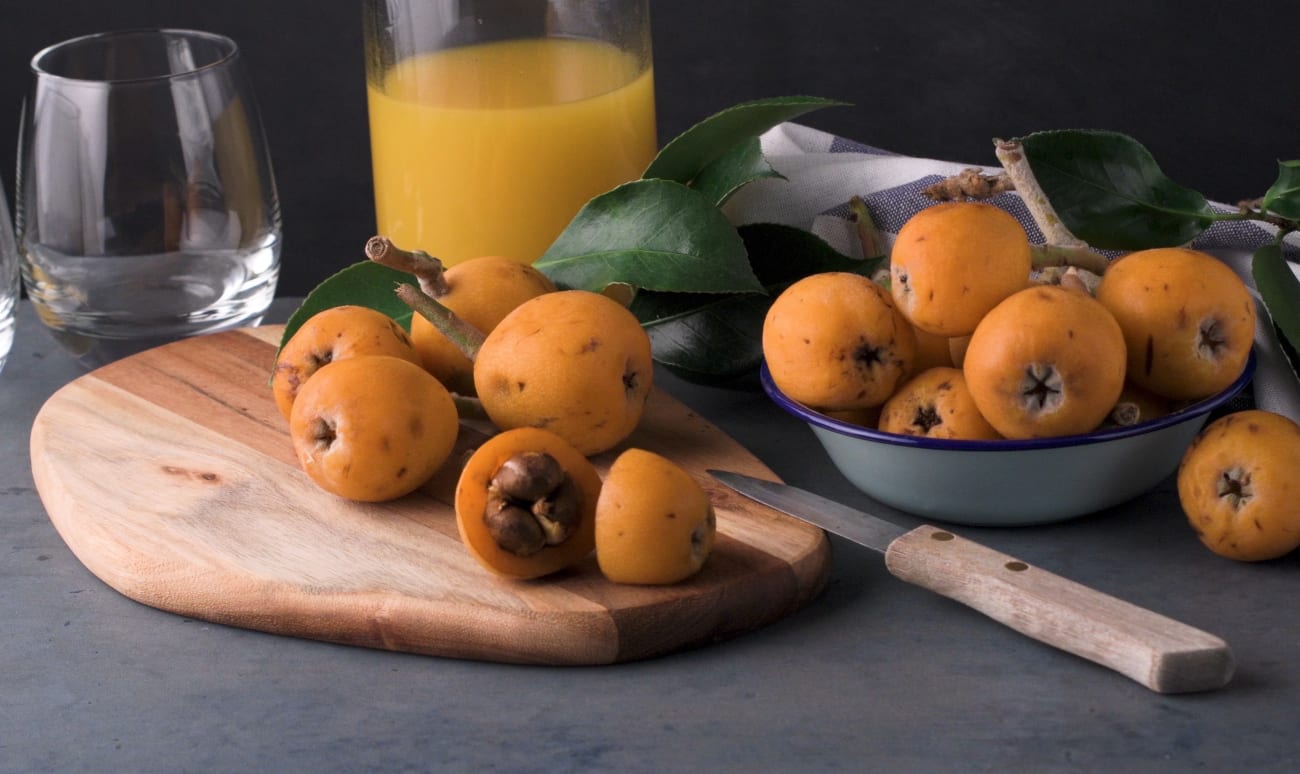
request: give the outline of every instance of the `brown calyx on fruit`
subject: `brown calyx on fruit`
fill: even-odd
[[[582,519],[581,492],[554,457],[544,452],[528,452],[514,454],[503,463],[490,482],[483,518],[488,531],[499,548],[517,556],[528,557],[547,547],[564,543],[578,527]]]
[[[639,393],[640,373],[631,359],[629,359],[626,364],[622,379],[622,383],[625,391],[630,400],[638,397]]]
[[[1217,318],[1209,317],[1202,320],[1199,326],[1199,331],[1197,339],[1197,351],[1201,356],[1211,360],[1216,360],[1221,357],[1228,343],[1220,322]]]
[[[863,338],[853,351],[851,356],[855,364],[868,371],[887,362],[888,351],[887,347],[877,346]]]
[[[317,449],[322,452],[327,450],[337,440],[337,433],[334,423],[322,417],[318,417],[312,422],[311,429],[311,436]]]
[[[1062,402],[1064,385],[1060,373],[1050,364],[1035,362],[1026,367],[1021,386],[1021,393],[1025,410],[1030,413],[1044,413],[1056,410]]]
[[[1253,490],[1250,473],[1240,466],[1236,466],[1223,471],[1217,483],[1216,490],[1217,496],[1222,499],[1235,511],[1239,510],[1245,507],[1253,496]]]
[[[918,407],[913,416],[911,424],[919,430],[921,435],[927,434],[935,427],[940,425],[944,422],[933,404]]]

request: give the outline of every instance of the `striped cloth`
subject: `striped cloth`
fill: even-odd
[[[739,190],[726,204],[726,214],[736,224],[771,222],[811,230],[845,255],[862,255],[854,228],[849,218],[849,199],[862,196],[885,240],[891,241],[908,217],[933,202],[922,193],[926,187],[969,168],[980,168],[988,174],[999,172],[1000,167],[908,157],[835,136],[800,124],[785,123],[762,135],[763,151],[771,166],[785,178],[760,179]],[[1271,227],[1244,221],[1214,223],[1191,245],[1216,255],[1238,273],[1255,295],[1259,314],[1255,344],[1257,368],[1250,392],[1251,405],[1283,414],[1300,423],[1300,382],[1288,361],[1255,289],[1249,268],[1252,251],[1276,238]],[[1017,217],[1034,243],[1046,241],[1017,194],[1007,193],[989,200]],[[1300,277],[1300,238],[1293,234],[1284,247],[1292,269]],[[1230,212],[1236,208],[1213,202],[1214,207]]]

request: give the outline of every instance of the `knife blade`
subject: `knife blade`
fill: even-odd
[[[1158,693],[1182,693],[1217,689],[1230,682],[1236,664],[1228,644],[1219,637],[1044,570],[938,527],[924,525],[910,529],[793,486],[726,471],[709,470],[708,474],[743,496],[883,554],[888,571],[895,577],[960,602],[1029,637],[1112,669]]]

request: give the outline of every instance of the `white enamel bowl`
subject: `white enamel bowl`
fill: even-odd
[[[1110,428],[1087,434],[1030,440],[966,441],[927,439],[885,433],[830,418],[788,398],[777,388],[764,364],[760,378],[765,392],[781,408],[808,423],[836,467],[859,489],[882,503],[923,518],[976,526],[1015,526],[1056,522],[1092,513],[1117,505],[1148,491],[1175,472],[1185,450],[1213,412],[1244,389],[1254,374],[1255,360],[1253,353],[1240,377],[1223,392],[1168,415],[1128,427]]]

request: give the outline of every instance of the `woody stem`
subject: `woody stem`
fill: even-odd
[[[400,283],[395,292],[399,299],[436,328],[473,362],[486,336],[481,331],[458,316],[450,309],[412,284]]]
[[[445,267],[439,259],[419,250],[412,251],[404,250],[396,245],[387,237],[379,235],[370,238],[365,245],[365,253],[368,259],[386,267],[415,275],[424,293],[436,298],[447,294],[450,289],[446,282],[444,275]]]

